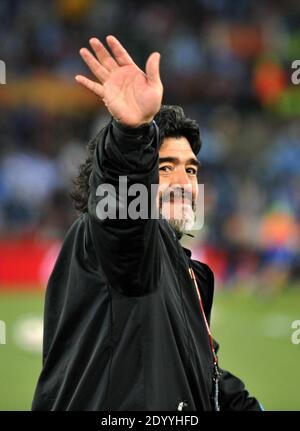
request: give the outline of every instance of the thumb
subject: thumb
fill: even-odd
[[[150,83],[152,83],[156,84],[161,82],[160,77],[159,67],[160,61],[160,54],[157,52],[153,52],[149,57],[146,63],[146,72],[147,78]]]

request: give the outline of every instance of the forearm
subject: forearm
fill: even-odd
[[[219,402],[221,410],[230,411],[261,411],[263,410],[262,406],[258,400],[250,395],[246,389],[243,381],[231,373],[226,370],[220,368],[221,374],[219,384]],[[215,352],[218,353],[219,351],[219,345],[217,341],[213,340]]]
[[[261,411],[263,410],[262,406],[258,400],[250,395],[246,389],[244,383],[238,378],[229,372],[221,369],[220,390],[219,398],[220,404],[220,409],[228,411]]]
[[[157,262],[158,250],[154,250],[158,247],[158,229],[157,220],[151,218],[151,204],[155,203],[151,197],[151,184],[158,184],[158,143],[157,130],[155,124],[134,129],[124,127],[113,120],[100,134],[95,150],[93,167],[90,180],[89,215],[93,238],[97,254],[111,284],[124,291],[124,280],[131,292],[140,292],[142,283],[145,289],[156,283],[159,270]],[[130,194],[130,188],[139,184],[145,192],[142,201],[144,203],[143,218],[133,218],[129,208],[134,208],[133,202],[136,196]]]

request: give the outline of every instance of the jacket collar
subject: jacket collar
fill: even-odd
[[[182,247],[186,255],[190,258],[191,258],[192,254],[191,250],[188,249],[184,247]]]
[[[181,239],[184,234],[181,233],[177,231],[168,223],[170,227],[173,231],[176,236],[178,241]],[[186,255],[190,258],[191,258],[192,252],[188,249],[184,247],[182,247]],[[194,235],[190,234],[187,233],[186,235],[194,237]]]

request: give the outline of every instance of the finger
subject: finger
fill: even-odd
[[[160,60],[160,54],[157,52],[153,52],[149,57],[146,63],[146,72],[147,78],[150,83],[155,83],[153,84],[161,83],[160,76],[159,68]]]
[[[118,39],[111,35],[106,38],[107,42],[113,53],[116,60],[120,67],[121,66],[135,64],[134,62],[126,50],[118,40]]]
[[[93,49],[96,55],[96,56],[100,62],[108,71],[112,71],[118,68],[118,64],[103,44],[96,38],[91,38],[89,42]]]
[[[80,49],[80,54],[84,61],[95,76],[99,79],[100,83],[104,83],[107,79],[109,75],[109,73],[96,59],[88,49],[84,48]]]
[[[104,94],[103,86],[100,84],[89,79],[84,76],[80,75],[76,75],[75,78],[76,81],[84,87],[91,91],[95,94],[101,98],[103,98]]]

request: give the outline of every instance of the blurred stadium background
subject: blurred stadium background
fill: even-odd
[[[215,305],[212,320],[213,334],[220,344],[220,365],[242,377],[250,391],[261,401],[267,410],[300,410],[300,344],[292,344],[292,322],[300,318],[300,87],[291,84],[292,62],[300,58],[299,1],[251,0],[128,1],[108,0],[0,0],[0,59],[6,62],[8,84],[0,86],[0,319],[6,326],[6,344],[0,344],[0,410],[29,410],[41,364],[42,321],[44,288],[66,231],[76,216],[69,194],[78,165],[85,156],[85,145],[108,118],[98,100],[74,83],[74,74],[87,72],[78,52],[91,36],[103,38],[110,33],[120,38],[142,68],[150,51],[157,50],[162,53],[162,78],[165,87],[164,104],[182,104],[187,114],[199,120],[204,144],[200,156],[203,165],[202,176],[205,187],[205,225],[198,237],[185,243],[192,248],[194,257],[211,264],[216,276]]]

